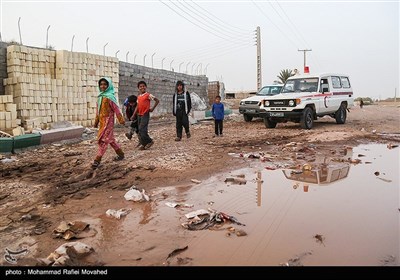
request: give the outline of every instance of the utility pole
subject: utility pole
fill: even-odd
[[[311,49],[301,49],[303,50],[298,49],[298,51],[302,51],[304,55],[304,65],[303,70],[305,74],[306,70],[306,64],[307,66],[306,61],[306,52],[311,51],[313,50]]]
[[[260,28],[261,27],[257,26],[256,32],[256,36],[257,54],[257,92],[262,86],[262,80],[261,63],[261,41],[260,32]]]

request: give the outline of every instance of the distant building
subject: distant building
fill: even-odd
[[[258,92],[255,90],[251,91],[226,91],[225,94],[225,98],[228,99],[243,99],[252,96],[253,96]]]

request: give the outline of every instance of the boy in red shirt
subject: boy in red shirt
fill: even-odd
[[[150,148],[154,143],[154,142],[150,137],[148,133],[148,126],[150,118],[150,112],[153,112],[159,103],[159,99],[158,99],[147,91],[147,85],[144,81],[140,81],[137,86],[139,90],[139,94],[137,98],[137,105],[133,114],[132,119],[137,115],[139,128],[139,136],[141,145],[140,149],[143,150]],[[155,101],[154,105],[151,109],[150,104],[151,100]]]

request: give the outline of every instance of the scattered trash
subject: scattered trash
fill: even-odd
[[[310,255],[312,255],[312,252],[306,252],[299,255],[297,255],[293,258],[289,259],[288,262],[278,264],[281,266],[303,266],[302,262],[300,261],[303,259],[307,256]]]
[[[187,222],[180,224],[185,228],[191,230],[202,230],[207,229],[217,224],[221,224],[227,221],[240,225],[245,226],[245,225],[241,223],[234,217],[227,214],[210,209],[206,210],[205,209],[201,209],[196,211],[191,212],[185,215],[187,219],[191,219]]]
[[[358,157],[364,157],[366,156],[362,154],[358,154]]]
[[[95,251],[91,246],[90,246],[81,242],[70,242],[64,244],[60,246],[52,253],[45,259],[37,259],[44,265],[63,266],[72,265],[76,265],[77,259],[84,257]]]
[[[363,128],[362,127],[360,131],[363,132],[366,130]]]
[[[394,145],[396,144],[389,143],[388,145],[387,143],[387,148],[390,149],[398,147],[400,145]]]
[[[374,135],[375,134],[377,130],[375,129],[371,131]]]
[[[187,204],[183,203],[185,204],[180,203],[166,202],[165,205],[169,206],[167,207],[176,208],[191,208],[195,206],[192,204]]]
[[[114,209],[109,209],[106,211],[106,215],[112,217],[116,217],[114,218],[120,219],[122,217],[127,215],[132,209],[130,208],[128,209],[122,208],[118,210]]]
[[[359,159],[349,159],[349,162],[354,164],[358,164],[362,161]]]
[[[381,173],[377,171],[375,172],[374,173],[375,176],[379,176],[380,174]]]
[[[202,183],[201,182],[200,180],[195,179],[191,179],[191,182],[198,184]]]
[[[270,166],[266,166],[265,169],[270,170],[276,170],[276,167]]]
[[[389,182],[388,183],[392,182],[392,180],[383,178],[381,177],[377,177],[377,179],[379,179],[385,182]]]
[[[368,162],[363,162],[366,164],[372,164],[372,162],[366,161]]]
[[[174,250],[168,255],[166,259],[168,259],[188,249],[188,246],[186,246],[182,248],[178,248]]]
[[[78,238],[76,239],[94,236],[97,232],[94,230],[89,229],[89,224],[86,223],[81,221],[75,221],[67,223],[68,222],[62,221],[58,226],[58,227],[53,230],[53,238],[62,238],[66,240],[68,240],[74,238]]]
[[[25,214],[27,215],[23,215],[20,219],[21,221],[25,221],[30,220],[32,219],[32,215],[30,214]]]
[[[0,161],[1,163],[6,164],[11,163],[18,160],[14,159],[15,158],[5,158],[1,160]]]
[[[253,159],[259,159],[260,157],[260,155],[257,155],[251,154],[247,157]]]
[[[15,250],[12,250],[8,248],[5,248],[4,260],[8,263],[11,264],[17,264],[17,262],[20,257],[25,255],[29,253],[29,252],[28,248],[23,247]]]
[[[238,230],[237,229],[236,234],[239,238],[241,236],[245,236],[248,234],[243,230]]]
[[[198,209],[200,210],[193,211],[189,213],[185,214],[185,216],[187,219],[191,219],[195,217],[203,215],[209,214],[211,213],[207,210],[203,209]]]
[[[325,246],[324,242],[325,238],[326,237],[321,236],[323,235],[317,234],[313,237],[316,239],[317,243],[318,242]]]
[[[237,177],[227,177],[224,182],[226,182],[224,183],[230,182],[234,184],[237,184],[242,185],[247,183],[247,180],[243,178]]]
[[[134,186],[129,189],[129,190],[124,196],[125,199],[127,200],[131,200],[137,202],[145,201],[149,201],[150,200],[148,195],[145,194],[145,190],[143,188],[141,193],[139,190],[137,190],[135,186]]]

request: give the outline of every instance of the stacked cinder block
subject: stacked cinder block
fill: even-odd
[[[17,125],[21,124],[21,120],[17,118],[17,108],[16,104],[13,103],[13,96],[11,95],[0,95],[0,130],[12,135],[12,131]]]
[[[72,90],[67,88],[69,101],[63,104],[68,104],[69,107],[73,107],[73,119],[68,121],[73,121],[84,126],[88,126],[93,124],[96,113],[96,104],[98,92],[98,81],[100,77],[107,77],[111,78],[118,98],[119,76],[119,66],[118,59],[116,58],[84,53],[78,53],[66,51],[56,51],[56,75],[57,79],[61,79],[68,88],[72,87]]]
[[[38,127],[43,129],[58,121],[67,121],[84,126],[89,126],[93,124],[96,112],[96,104],[98,92],[97,82],[100,77],[106,76],[111,78],[115,88],[118,93],[118,80],[119,64],[117,58],[107,57],[84,53],[77,53],[65,51],[56,51],[12,45],[7,48],[7,66],[8,78],[4,80],[7,94],[12,95],[17,108],[18,117],[21,119],[25,129],[29,131]]]
[[[180,80],[184,81],[186,90],[191,93],[195,93],[202,98],[207,99],[207,91],[208,79],[206,76],[202,75],[195,76],[166,70],[152,68],[124,62],[120,61],[119,64],[119,102],[122,104],[126,97],[133,94],[138,95],[137,83],[142,80],[146,81],[148,87],[148,91],[156,96],[160,100],[160,104],[152,114],[154,115],[171,114],[172,110],[172,97],[175,90],[176,81]]]

